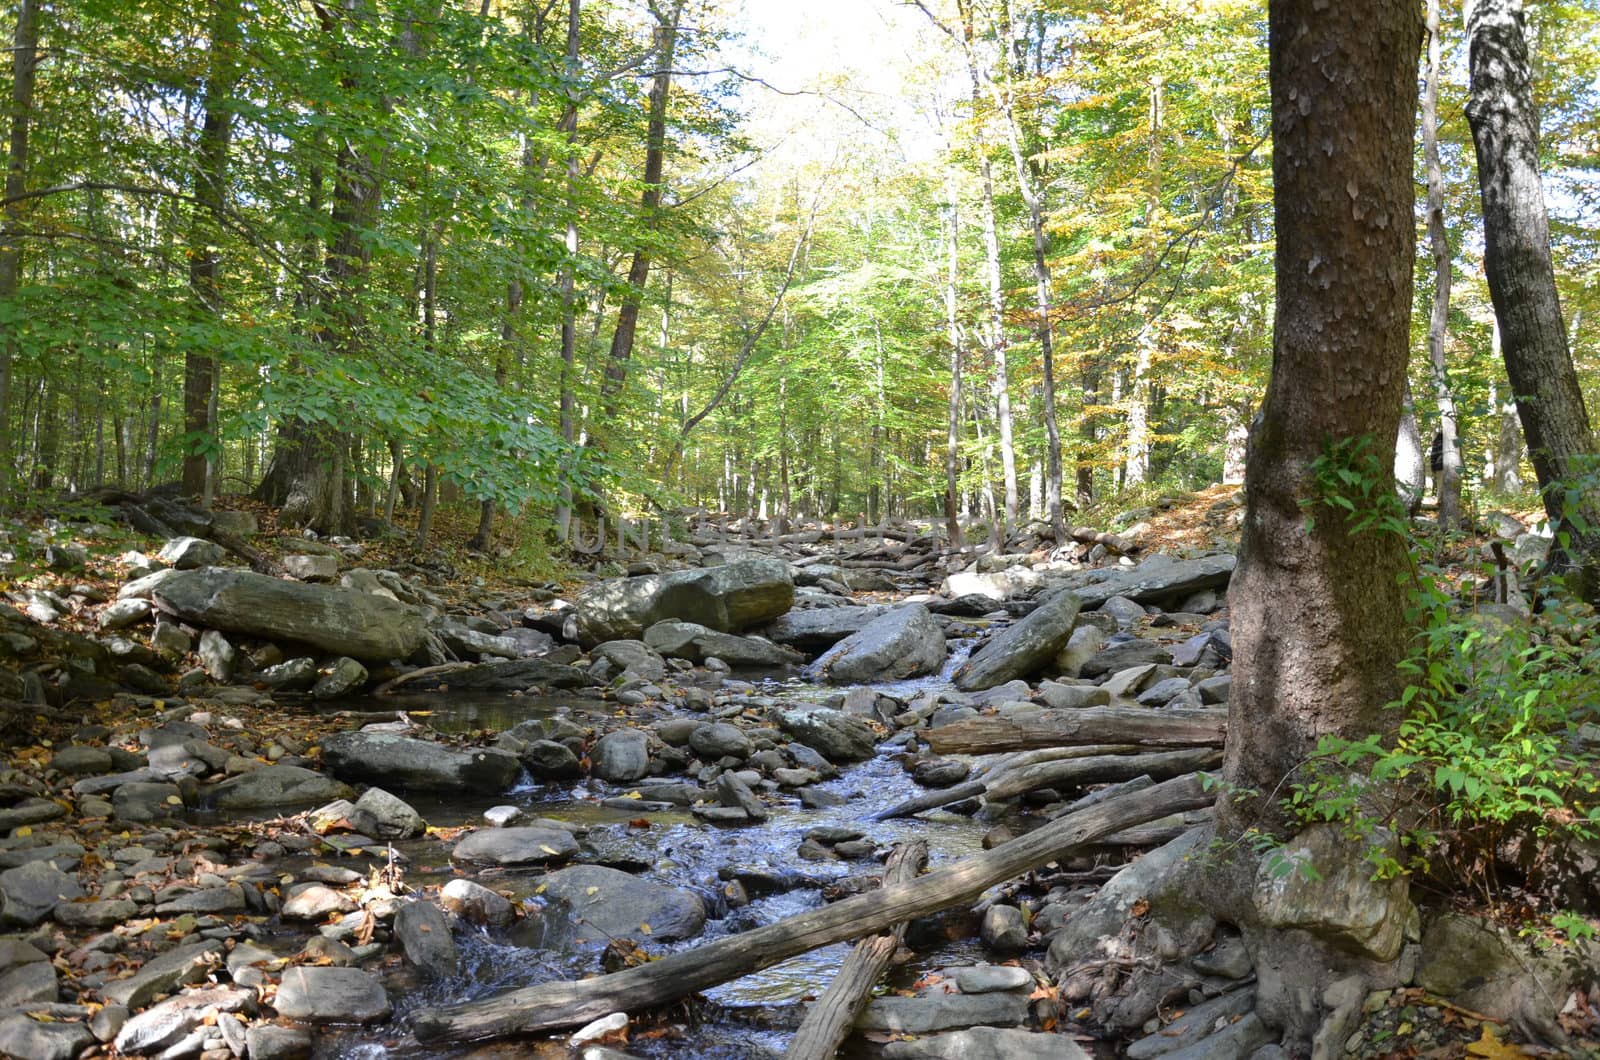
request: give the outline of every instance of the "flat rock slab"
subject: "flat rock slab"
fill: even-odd
[[[928,1034],[940,1031],[984,1025],[1017,1025],[1028,1021],[1029,1003],[1025,994],[1004,992],[972,995],[957,994],[916,997],[880,997],[870,1002],[857,1021],[857,1030],[915,1034]]]
[[[498,794],[514,782],[522,770],[518,758],[507,751],[485,748],[462,750],[393,733],[369,732],[346,732],[329,737],[322,742],[323,765],[340,778],[413,790],[458,791]]]
[[[836,684],[857,684],[900,680],[936,673],[942,668],[946,657],[946,642],[942,628],[923,604],[908,604],[881,615],[835,645],[816,661],[816,669],[828,682]]]
[[[532,912],[513,934],[519,943],[546,948],[566,948],[571,945],[605,944],[612,939],[628,938],[636,942],[669,941],[696,937],[705,925],[707,913],[703,899],[691,892],[601,866],[583,865],[560,870],[541,879],[544,909]]]
[[[774,642],[812,653],[825,651],[887,612],[890,608],[880,605],[854,606],[821,608],[794,611],[780,617],[765,629],[766,635]]]
[[[529,826],[480,830],[460,841],[451,853],[452,860],[513,866],[544,864],[565,860],[578,852],[578,844],[570,833],[560,829]]]
[[[644,643],[663,657],[685,659],[698,663],[714,657],[734,667],[779,667],[801,661],[801,657],[790,649],[762,639],[717,631],[696,623],[672,620],[652,624],[644,633]]]
[[[1061,1034],[989,1027],[972,1028],[908,1041],[891,1042],[883,1048],[882,1055],[887,1060],[1090,1060],[1089,1055],[1071,1038]]]
[[[721,566],[607,581],[588,588],[577,597],[575,605],[580,641],[589,645],[621,639],[640,639],[644,631],[657,622],[674,619],[692,622],[722,632],[737,632],[766,623],[789,611],[793,603],[794,589],[787,564],[774,559],[746,559]]]
[[[1162,606],[1176,603],[1201,590],[1225,590],[1236,566],[1236,557],[1228,552],[1189,560],[1171,560],[1164,556],[1152,556],[1131,570],[1117,570],[1108,575],[1098,571],[1070,577],[1062,583],[1079,597],[1084,609],[1094,609],[1115,597],[1125,597],[1137,603]]]
[[[420,613],[391,599],[334,586],[304,584],[240,570],[208,568],[181,572],[163,580],[150,591],[157,609],[202,627],[266,638],[306,643],[331,653],[370,662],[409,658],[421,646],[426,630]]]
[[[295,966],[285,970],[273,1004],[281,1016],[316,1023],[367,1023],[386,1018],[390,1013],[390,1004],[384,989],[376,978],[357,968]]]
[[[221,953],[223,946],[220,941],[211,940],[179,948],[154,958],[141,967],[132,977],[106,984],[100,991],[107,1002],[133,1008],[141,1007],[159,995],[170,992],[178,986],[203,979],[214,955]]]
[[[210,791],[210,801],[217,809],[236,810],[303,806],[349,797],[355,793],[348,785],[306,768],[289,765],[271,765],[225,780]]]
[[[0,926],[32,926],[47,918],[60,902],[82,897],[84,893],[76,878],[56,868],[47,862],[36,861],[0,872]]]

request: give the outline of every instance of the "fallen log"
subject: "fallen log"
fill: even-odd
[[[580,1025],[613,1012],[651,1008],[768,967],[817,948],[878,933],[894,925],[972,900],[990,887],[1056,861],[1098,838],[1177,812],[1210,805],[1215,796],[1198,775],[1189,775],[1104,803],[911,881],[892,885],[633,968],[577,982],[559,982],[515,990],[502,996],[417,1012],[412,1027],[421,1043],[487,1039]]]
[[[1124,781],[1147,775],[1152,779],[1163,779],[1219,766],[1222,758],[1220,750],[1202,747],[1172,751],[1137,754],[1115,754],[1038,762],[998,772],[987,777],[921,796],[875,815],[875,819],[884,820],[936,808],[981,795],[992,802],[1013,798],[1037,789],[1061,787],[1074,788],[1092,784]]]
[[[1039,762],[1136,752],[1138,748],[1132,745],[1110,745],[1073,748],[1049,748],[1004,758],[985,769],[979,778],[950,787],[930,791],[873,815],[871,819],[879,821],[909,816],[926,810],[938,808],[981,795],[985,792],[988,781],[1014,767],[1019,768]]]
[[[1073,539],[1081,543],[1093,545],[1098,544],[1113,552],[1125,555],[1139,551],[1138,545],[1114,534],[1097,531],[1089,527],[1072,528],[1070,534]]]
[[[904,937],[906,925],[901,922],[889,932],[865,939],[855,946],[826,990],[809,1008],[785,1055],[788,1060],[831,1060],[870,999],[872,989],[887,968]],[[885,887],[916,879],[927,863],[927,844],[920,839],[896,847],[887,860],[882,882]]]
[[[973,718],[931,730],[924,736],[931,748],[939,754],[985,754],[1078,744],[1131,743],[1154,747],[1223,746],[1228,710],[1205,708],[1156,709],[1137,707],[1093,707],[1080,709],[1043,709],[1010,717],[996,716]]]

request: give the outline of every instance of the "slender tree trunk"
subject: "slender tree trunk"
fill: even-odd
[[[1234,836],[1253,825],[1277,826],[1282,782],[1310,756],[1322,735],[1361,736],[1385,728],[1385,705],[1396,696],[1405,638],[1401,576],[1409,561],[1401,535],[1378,530],[1355,533],[1337,508],[1319,502],[1316,469],[1333,444],[1376,443],[1373,462],[1356,470],[1388,480],[1402,408],[1414,265],[1412,168],[1422,11],[1409,0],[1364,0],[1335,5],[1319,0],[1269,0],[1269,26],[1277,294],[1272,373],[1265,402],[1251,439],[1246,491],[1248,502],[1238,564],[1230,589],[1235,662],[1225,776],[1238,793],[1218,806],[1220,832]]]
[[[1151,450],[1150,431],[1150,385],[1149,376],[1156,339],[1156,321],[1148,318],[1139,332],[1135,363],[1128,382],[1128,409],[1124,488],[1134,488],[1144,483],[1149,472]],[[1161,135],[1164,112],[1164,81],[1159,76],[1152,78],[1149,88],[1148,192],[1146,225],[1147,235],[1146,260],[1153,265],[1159,250],[1158,226],[1162,199],[1162,154]]]
[[[13,302],[19,290],[22,270],[21,225],[26,205],[19,199],[26,187],[29,158],[29,137],[33,114],[33,100],[38,54],[40,0],[18,0],[12,50],[13,77],[10,104],[10,124],[4,193],[7,200],[0,237],[0,306]],[[0,432],[0,512],[8,509],[15,477],[15,448],[10,414],[13,367],[20,348],[16,325],[9,322],[0,325]]]
[[[1426,170],[1428,230],[1434,268],[1434,290],[1428,333],[1428,350],[1440,426],[1442,465],[1435,476],[1439,527],[1447,532],[1461,527],[1462,462],[1458,440],[1457,414],[1447,372],[1445,351],[1452,280],[1450,249],[1444,219],[1444,183],[1438,147],[1438,99],[1441,64],[1439,0],[1426,0],[1427,55],[1421,113],[1424,157]]]
[[[219,221],[224,210],[233,103],[238,64],[240,0],[214,0],[208,54],[209,68],[205,90],[204,114],[195,172],[193,207],[188,238],[189,282],[196,320],[220,322],[223,307],[218,278],[221,266]],[[215,391],[218,381],[218,358],[214,349],[191,348],[185,351],[184,378],[184,418],[185,442],[182,469],[182,489],[186,496],[202,499],[208,507],[214,476],[217,425]]]
[[[963,546],[959,507],[960,442],[962,403],[962,365],[963,355],[959,318],[959,234],[958,189],[953,170],[946,172],[946,196],[948,200],[946,228],[947,266],[945,289],[946,326],[949,349],[949,387],[947,416],[945,516],[951,551],[959,551]]]
[[[579,66],[581,0],[569,0],[566,46],[566,70],[570,82],[561,127],[565,132],[567,149],[566,172],[567,219],[565,231],[565,247],[568,259],[561,272],[561,361],[559,392],[559,425],[562,438],[570,449],[576,438],[574,385],[576,372],[576,318],[575,259],[579,245],[576,206],[577,185],[580,171],[577,153],[577,89],[575,84]],[[571,482],[564,480],[560,486],[560,498],[555,518],[557,538],[563,542],[570,540],[573,493]]]
[[[1558,546],[1551,551],[1552,569],[1577,575],[1584,598],[1600,599],[1600,484],[1596,484],[1595,441],[1570,352],[1549,249],[1548,221],[1538,163],[1539,142],[1521,0],[1477,0],[1469,9],[1471,92],[1467,111],[1476,149],[1485,234],[1485,269],[1501,335],[1505,363],[1546,510],[1558,533]]]
[[[1407,379],[1404,384],[1402,412],[1396,435],[1394,469],[1397,491],[1408,513],[1414,514],[1419,510],[1425,494],[1429,452],[1423,443],[1415,412],[1413,396]]]
[[[423,495],[421,501],[418,526],[413,543],[418,551],[426,549],[438,500],[438,469],[434,463],[429,462],[425,470]]]

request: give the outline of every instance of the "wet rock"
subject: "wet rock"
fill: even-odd
[[[955,686],[964,691],[978,691],[1037,674],[1056,658],[1071,636],[1080,605],[1076,596],[1069,592],[1056,592],[1022,619],[992,635],[955,675]]]
[[[985,944],[991,951],[1004,954],[1015,953],[1026,949],[1028,942],[1028,930],[1022,910],[1014,906],[998,903],[986,909],[981,926],[981,936]]]
[[[426,900],[414,900],[401,905],[395,916],[393,924],[394,935],[409,962],[434,978],[445,978],[455,973],[459,962],[459,954],[446,919],[438,907]]]
[[[312,1053],[312,1035],[306,1030],[265,1023],[255,1023],[246,1030],[247,1055],[253,1060],[305,1060]]]
[[[568,746],[552,740],[537,740],[523,747],[520,757],[524,766],[536,780],[565,780],[578,778],[582,772],[580,759]]]
[[[885,606],[874,605],[865,607],[835,607],[793,611],[780,617],[764,630],[768,638],[776,643],[809,653],[825,652],[840,641],[860,631],[889,610]]]
[[[307,657],[300,657],[264,667],[255,677],[255,681],[275,691],[284,692],[302,692],[310,689],[318,679],[318,672],[315,662]]]
[[[158,609],[201,626],[233,633],[306,643],[323,650],[363,660],[406,659],[422,644],[425,628],[419,613],[386,598],[337,587],[297,583],[244,571],[211,568],[177,573],[152,588],[151,597]]]
[[[975,1027],[916,1039],[891,1042],[884,1046],[882,1056],[887,1060],[1090,1060],[1090,1056],[1071,1037],[1058,1033],[1040,1033],[1017,1029],[986,1027]]]
[[[280,1015],[313,1023],[368,1023],[387,1017],[391,1010],[385,990],[376,979],[360,969],[347,968],[295,966],[285,971],[274,1002],[275,1007]]]
[[[107,1002],[132,1008],[142,1007],[161,994],[169,993],[180,985],[202,981],[224,948],[220,941],[208,940],[180,947],[156,957],[147,962],[131,977],[106,984],[100,991]]]
[[[759,638],[717,631],[696,623],[668,620],[651,625],[644,633],[644,642],[663,656],[702,663],[711,658],[720,659],[731,667],[750,668],[775,668],[799,662],[803,658],[792,650]]]
[[[543,878],[543,908],[531,913],[513,932],[513,938],[521,944],[558,948],[584,944],[604,944],[613,939],[627,938],[637,942],[678,940],[695,937],[702,930],[707,916],[704,902],[695,893],[601,866],[585,865],[562,869]]]
[[[383,784],[403,789],[433,791],[463,791],[497,794],[513,784],[522,767],[516,756],[504,750],[483,748],[462,751],[432,742],[390,733],[372,732],[346,732],[329,737],[322,742],[323,763],[329,771],[344,779]]]
[[[856,1022],[857,1030],[923,1035],[939,1031],[978,1026],[1014,1026],[1027,1022],[1030,1006],[1025,994],[1012,992],[970,995],[957,994],[920,997],[883,997],[872,999]]]
[[[596,644],[611,640],[637,639],[656,622],[673,619],[696,623],[721,632],[737,632],[771,621],[789,610],[793,602],[793,586],[786,563],[764,558],[743,560],[716,567],[607,581],[587,589],[575,600],[578,634],[583,643]]]
[[[311,689],[312,697],[322,699],[336,698],[354,693],[368,681],[368,671],[360,662],[344,655],[318,670],[318,678]]]
[[[39,1022],[24,1014],[17,1014],[0,1019],[0,1055],[35,1060],[71,1060],[95,1042],[94,1036],[85,1024],[70,1022]]]
[[[767,817],[766,809],[747,783],[733,773],[727,771],[717,778],[716,789],[719,803],[726,807],[738,807],[753,821],[764,821]]]
[[[689,746],[698,754],[712,760],[726,756],[730,756],[742,759],[749,757],[753,750],[753,744],[740,728],[730,723],[700,723],[691,732],[688,740]]]
[[[238,810],[305,806],[350,797],[354,793],[349,786],[309,769],[290,765],[270,765],[223,781],[211,790],[210,801],[217,809]]]
[[[566,859],[577,853],[578,846],[571,833],[560,829],[531,826],[481,830],[458,842],[451,854],[452,860],[503,865],[545,864]]]
[[[440,890],[440,902],[445,910],[471,923],[483,926],[502,926],[511,922],[514,915],[511,902],[503,896],[473,881],[457,877]]]
[[[43,861],[35,861],[0,872],[0,926],[32,926],[48,918],[59,903],[82,897],[84,893],[76,878]]]
[[[837,644],[816,661],[816,670],[829,682],[837,684],[870,683],[899,680],[938,672],[946,660],[946,645],[943,630],[922,604],[908,604],[883,614]]]
[[[416,809],[403,800],[378,787],[371,787],[354,804],[356,819],[352,822],[358,831],[383,839],[397,839],[408,838],[422,834],[426,828],[426,823]]]
[[[598,778],[615,783],[627,783],[644,777],[649,771],[649,747],[647,733],[634,729],[622,729],[602,736],[590,751],[591,771]]]
[[[968,764],[950,759],[927,759],[917,763],[912,772],[913,780],[920,785],[932,788],[947,788],[964,782],[970,774],[971,768]]]
[[[801,744],[810,748],[831,763],[865,761],[876,754],[876,735],[869,723],[830,709],[822,708],[810,710],[797,709],[780,712],[778,719],[781,727]]]
[[[447,686],[454,691],[521,692],[532,690],[573,689],[598,686],[600,682],[584,670],[545,659],[518,659],[482,663],[435,676],[430,680],[420,680],[407,687],[418,690]]]

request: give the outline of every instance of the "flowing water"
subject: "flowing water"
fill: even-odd
[[[500,797],[407,798],[436,827],[481,823],[481,814],[492,805],[517,805],[528,815],[569,821],[584,830],[581,861],[602,864],[700,893],[712,915],[701,938],[666,946],[675,950],[748,930],[821,905],[823,885],[845,876],[876,871],[874,862],[807,862],[795,857],[805,831],[824,824],[858,828],[884,849],[903,839],[923,838],[934,866],[980,850],[983,827],[968,817],[936,812],[917,819],[873,822],[870,815],[921,792],[892,756],[897,749],[886,745],[873,760],[840,769],[842,775],[820,786],[846,798],[841,806],[811,810],[787,793],[768,800],[770,819],[760,824],[726,829],[699,823],[687,810],[644,812],[602,806],[601,800],[627,791],[593,780],[554,785],[523,784]],[[407,1032],[411,1014],[423,1008],[487,996],[517,987],[595,974],[598,952],[571,955],[513,945],[504,933],[470,929],[457,934],[462,956],[460,975],[428,984],[398,966],[388,974],[396,1018],[379,1028],[323,1038],[317,1056],[342,1060],[404,1060],[440,1056],[567,1056],[562,1040],[446,1050],[421,1046]],[[780,1055],[802,1012],[801,1000],[816,996],[832,978],[849,947],[842,944],[811,952],[707,992],[709,1004],[681,1010],[681,1032],[628,1045],[633,1055],[661,1058],[742,1058]],[[582,726],[614,720],[616,705],[577,697],[468,696],[446,693],[391,698],[358,706],[387,713],[405,708],[441,732],[507,729],[526,719],[566,715]],[[722,896],[718,868],[733,864],[790,876],[795,886],[731,911]],[[927,969],[982,959],[969,931],[952,931],[956,939],[918,938],[917,960],[893,974],[902,986]],[[442,882],[450,873],[446,844],[426,839],[397,844],[413,885]],[[753,700],[816,701],[836,692],[793,680],[752,683]],[[944,672],[935,677],[874,687],[903,699],[948,685],[949,676],[965,657],[971,642],[958,642]],[[531,870],[476,874],[488,886],[532,900],[541,873]]]

